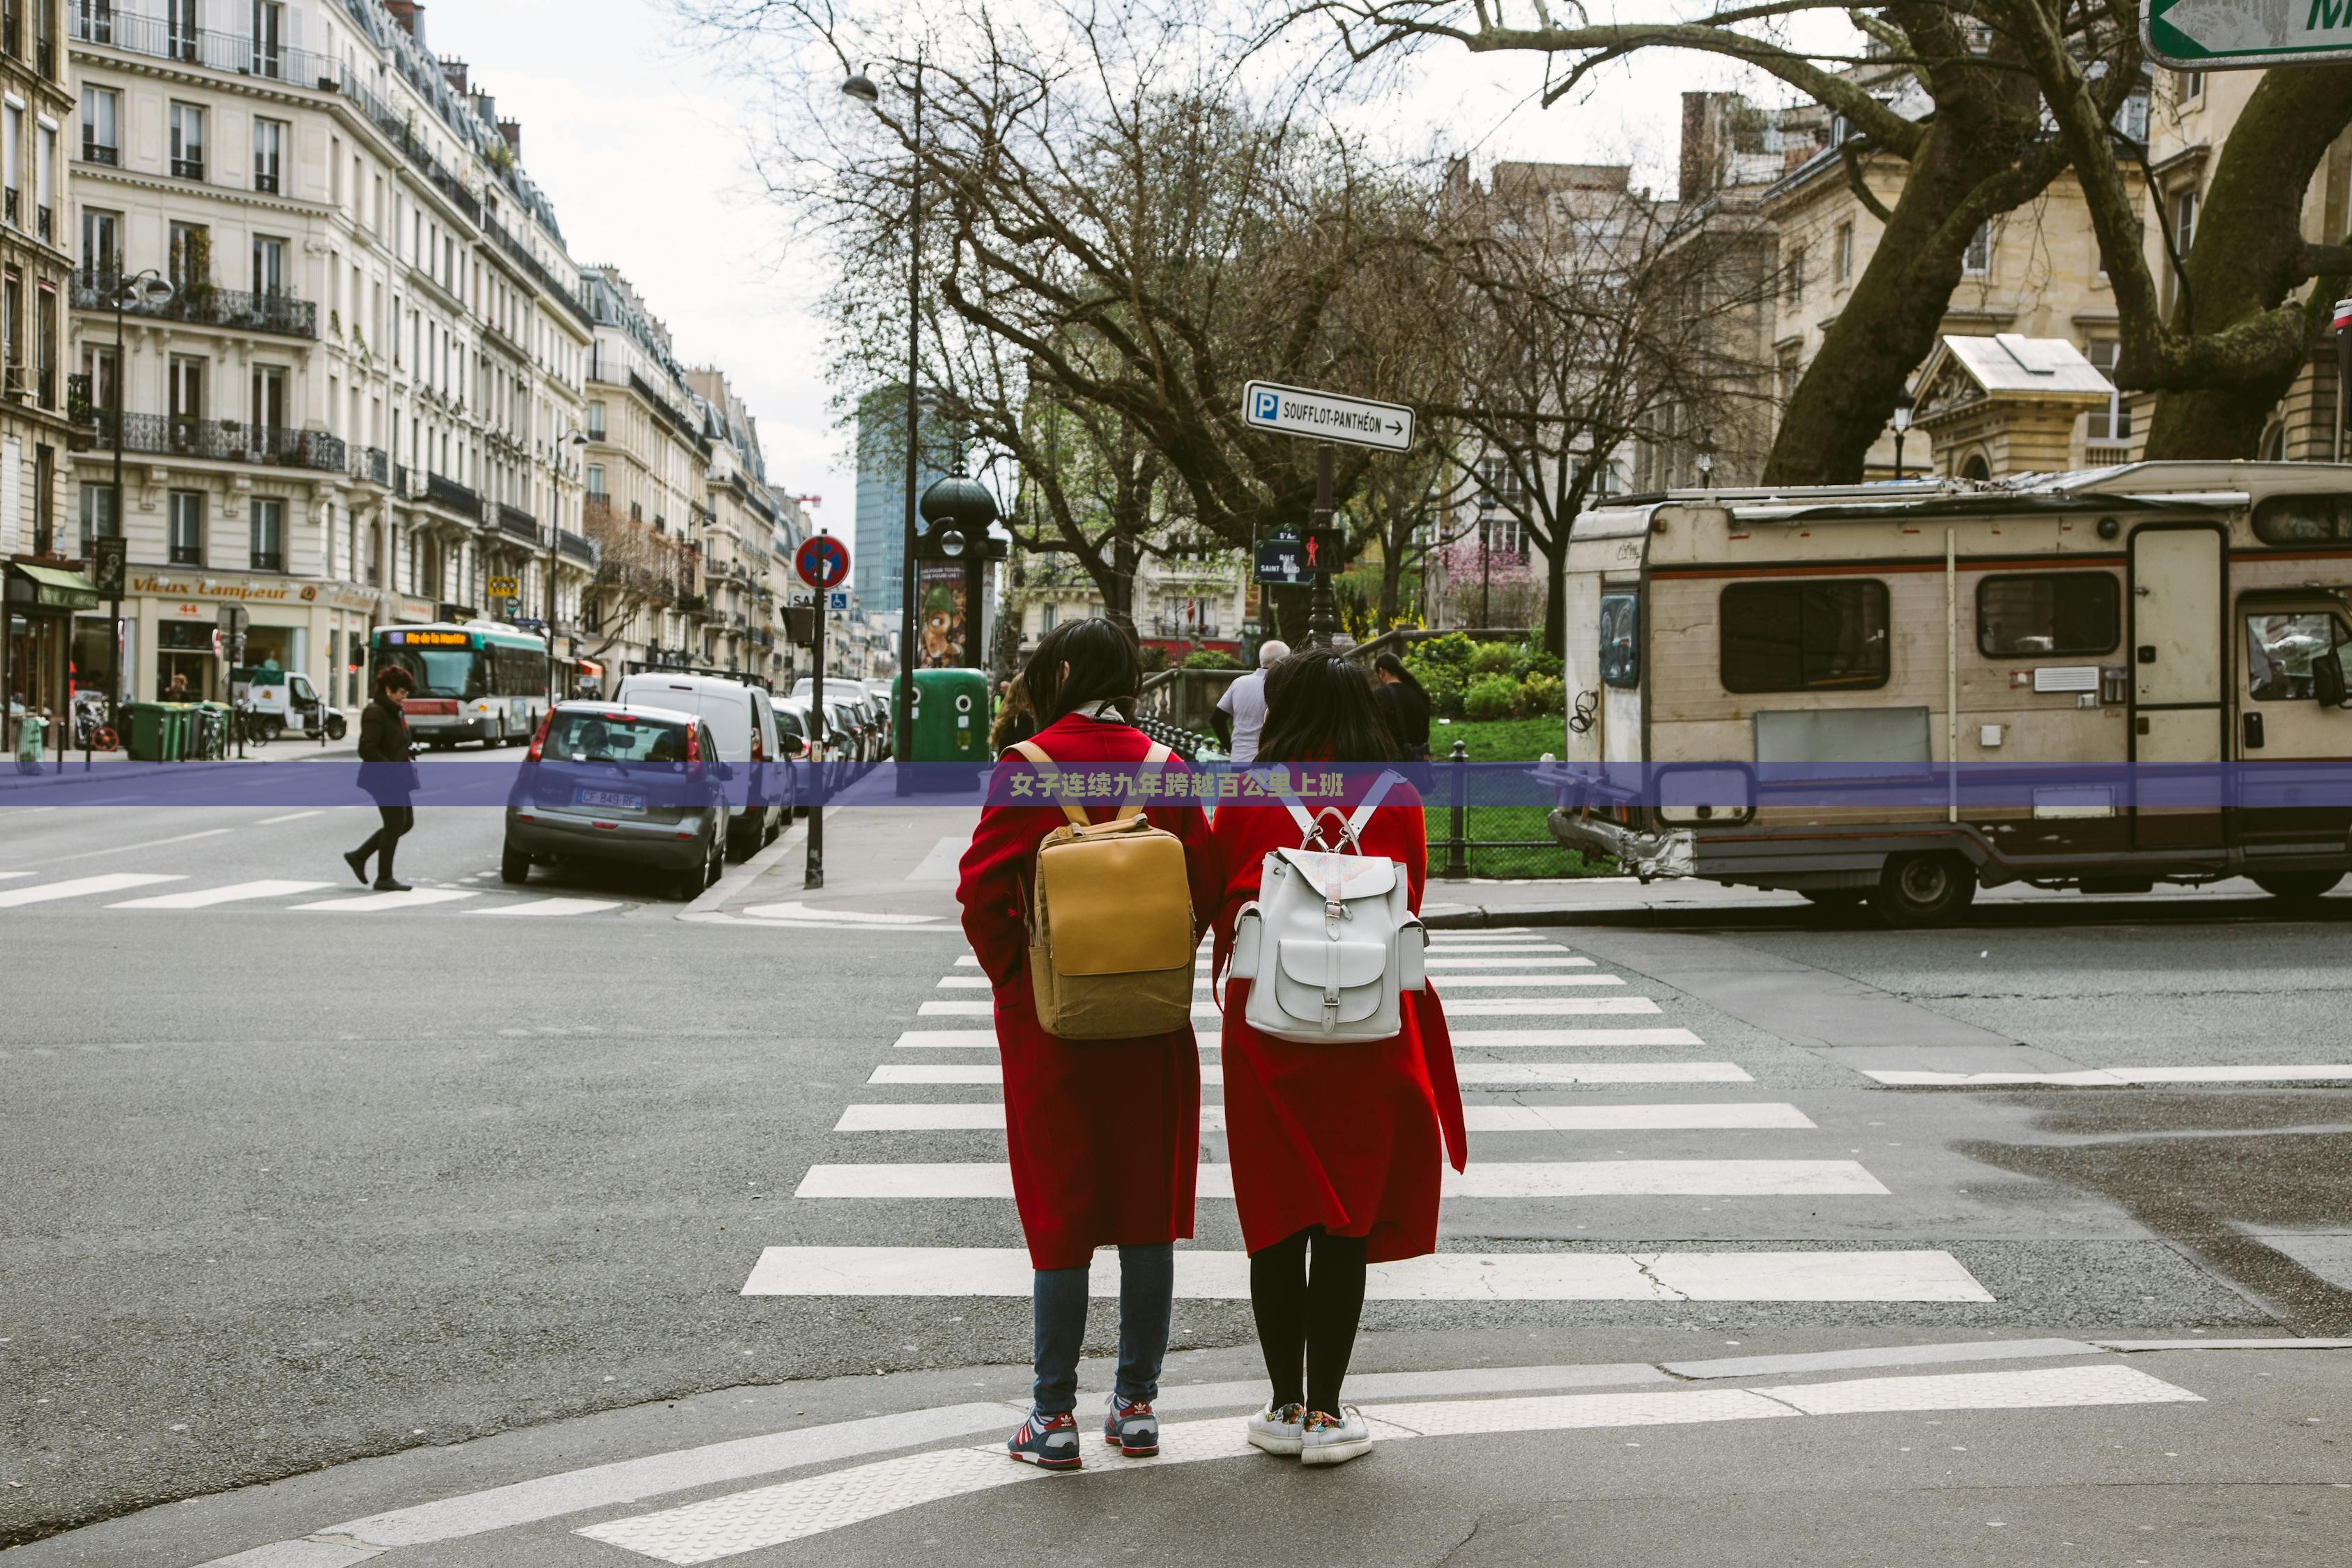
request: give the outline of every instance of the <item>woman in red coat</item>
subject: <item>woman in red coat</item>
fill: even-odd
[[[1200,1068],[1192,1026],[1138,1038],[1062,1040],[1039,1025],[1026,960],[1026,921],[1038,844],[1068,819],[1058,805],[987,805],[960,869],[963,930],[992,988],[1014,1194],[1034,1268],[1034,1411],[1007,1444],[1013,1458],[1056,1469],[1080,1466],[1075,1405],[1092,1253],[1103,1245],[1120,1247],[1120,1360],[1104,1435],[1129,1457],[1157,1452],[1159,1426],[1151,1409],[1172,1317],[1173,1240],[1192,1236],[1199,1144]],[[1075,769],[1093,763],[1132,774],[1154,745],[1127,721],[1141,680],[1135,641],[1122,627],[1098,619],[1067,624],[1045,635],[1022,678],[1042,728],[1030,741],[1055,762]],[[1214,900],[1205,818],[1189,803],[1146,807],[1150,821],[1183,840],[1196,916]],[[1008,759],[992,779],[991,802],[1004,802],[1033,764]],[[1108,821],[1117,805],[1108,798],[1088,814]],[[1180,763],[1169,763],[1164,777],[1189,778]]]
[[[1235,980],[1224,993],[1222,1038],[1225,1106],[1234,1194],[1251,1266],[1252,1303],[1274,1392],[1267,1408],[1250,1419],[1248,1439],[1258,1447],[1318,1464],[1340,1463],[1370,1448],[1369,1426],[1339,1398],[1364,1300],[1366,1266],[1434,1251],[1443,1162],[1464,1169],[1467,1146],[1450,1040],[1435,989],[1402,994],[1402,1032],[1379,1043],[1308,1044],[1267,1037],[1244,1022],[1249,982]],[[1344,793],[1317,800],[1350,816],[1370,792],[1397,749],[1367,671],[1336,652],[1311,648],[1277,663],[1266,678],[1267,717],[1254,767],[1294,763],[1292,771],[1343,775]],[[1225,883],[1215,913],[1215,973],[1225,971],[1239,910],[1258,895],[1264,857],[1276,848],[1299,847],[1303,833],[1287,808],[1269,799],[1221,803],[1211,835]],[[1393,780],[1360,834],[1358,852],[1403,863],[1411,908],[1419,910],[1427,868],[1423,803],[1402,778]]]

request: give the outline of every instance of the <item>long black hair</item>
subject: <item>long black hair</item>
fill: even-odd
[[[1295,653],[1270,668],[1265,679],[1267,715],[1255,754],[1256,762],[1386,762],[1399,759],[1398,742],[1374,693],[1372,677],[1363,667],[1334,649],[1317,647]]]
[[[1402,660],[1394,652],[1383,652],[1374,659],[1374,668],[1395,678],[1397,682],[1425,697],[1425,690]]]
[[[1108,700],[1131,722],[1142,677],[1138,648],[1132,635],[1118,624],[1100,617],[1064,624],[1043,636],[1024,668],[1021,679],[1041,728],[1054,723],[1073,711]]]

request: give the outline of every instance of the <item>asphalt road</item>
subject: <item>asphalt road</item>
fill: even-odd
[[[1013,1298],[744,1295],[766,1248],[1018,1247],[1011,1205],[983,1196],[795,1199],[813,1166],[983,1165],[1002,1159],[1003,1135],[983,1129],[836,1131],[851,1105],[957,1106],[993,1092],[944,1084],[874,1089],[880,1067],[983,1059],[969,1052],[894,1048],[908,1032],[985,1023],[921,1012],[960,999],[948,869],[966,812],[834,812],[826,890],[803,891],[794,841],[688,911],[627,875],[577,872],[500,886],[496,813],[425,809],[399,864],[405,880],[450,898],[414,909],[301,908],[364,899],[336,858],[373,825],[372,812],[296,809],[0,810],[0,942],[8,1018],[0,1054],[0,1544],[27,1542],[173,1500],[589,1417],[819,1378],[932,1379],[1026,1359],[1027,1302]],[[1934,1252],[1990,1300],[1375,1300],[1364,1363],[1438,1367],[1585,1359],[1633,1340],[1827,1345],[2058,1335],[2352,1335],[2352,1089],[2225,1081],[2092,1089],[1888,1088],[1868,1073],[2352,1062],[2343,924],[2293,920],[1897,935],[1792,920],[1784,930],[1554,932],[1656,1014],[1540,1020],[1687,1030],[1687,1046],[1464,1047],[1465,1065],[1736,1063],[1738,1081],[1668,1087],[1612,1080],[1474,1086],[1474,1107],[1605,1109],[1683,1100],[1797,1107],[1803,1127],[1477,1133],[1477,1162],[1811,1160],[1854,1167],[1879,1193],[1507,1194],[1449,1204],[1444,1247],[1461,1253]],[[1247,1375],[1245,1302],[1181,1302],[1177,1342]],[[1538,1558],[1546,1517],[1531,1505],[1458,1561]],[[189,910],[111,906],[267,880],[320,885]],[[8,907],[18,891],[103,876],[165,879]],[[1196,1248],[1238,1248],[1230,1206],[1203,1201]],[[940,1535],[936,1520],[873,1536],[874,1562]],[[1425,1521],[1434,1560],[1466,1514],[1439,1509]],[[1181,1488],[1147,1505],[1170,1521],[1203,1500]],[[1729,1456],[1762,1489],[1782,1461]],[[1457,1030],[1527,1020],[1456,1016]]]

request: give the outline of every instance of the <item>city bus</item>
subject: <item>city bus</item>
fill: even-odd
[[[415,683],[404,704],[406,720],[416,741],[436,749],[475,740],[487,748],[528,742],[550,703],[547,647],[541,639],[499,623],[475,621],[461,625],[445,623],[378,628],[372,639],[373,670],[394,664],[407,670]]]
[[[1614,498],[1578,519],[1563,571],[1568,710],[1552,831],[1564,845],[1614,856],[1641,879],[1682,876],[1797,892],[1817,904],[1867,902],[1892,925],[1925,927],[1953,920],[1979,888],[2017,882],[2099,894],[2243,876],[2284,901],[2316,899],[2352,869],[2352,719],[2345,690],[2352,637],[2352,466],[2245,462],[2145,462],[1993,483],[1942,480],[1817,489],[1719,489]]]

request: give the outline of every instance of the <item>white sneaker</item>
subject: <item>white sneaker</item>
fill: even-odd
[[[1338,1465],[1368,1452],[1374,1440],[1368,1423],[1356,1406],[1343,1405],[1338,1416],[1316,1411],[1307,1413],[1302,1422],[1299,1457],[1306,1465]]]
[[[1303,1405],[1292,1404],[1277,1407],[1269,1403],[1269,1406],[1247,1418],[1245,1438],[1253,1446],[1268,1453],[1287,1457],[1299,1455],[1302,1450],[1302,1422],[1305,1413]]]

